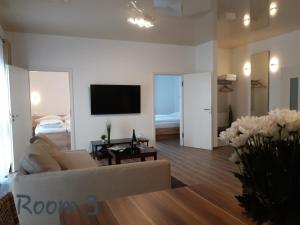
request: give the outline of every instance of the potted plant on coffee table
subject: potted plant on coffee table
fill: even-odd
[[[102,134],[101,137],[102,144],[103,143],[105,143],[107,136],[106,134]]]

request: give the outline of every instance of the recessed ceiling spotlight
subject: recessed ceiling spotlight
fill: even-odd
[[[278,4],[276,2],[272,2],[270,5],[269,12],[270,10],[270,16],[274,17],[274,15],[275,17],[278,11]]]
[[[250,26],[251,20],[250,14],[245,14],[244,17],[243,22],[245,27],[246,27]]]

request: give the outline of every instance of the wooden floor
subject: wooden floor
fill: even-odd
[[[188,185],[202,184],[208,187],[216,188],[220,188],[233,195],[240,194],[241,188],[239,181],[234,176],[232,172],[238,170],[237,166],[228,159],[234,149],[227,147],[223,147],[213,151],[201,150],[185,147],[180,147],[178,141],[174,140],[166,140],[157,142],[156,148],[158,152],[158,159],[168,159],[171,163],[171,172],[173,176]]]
[[[232,195],[240,194],[241,190],[241,186],[238,180],[234,176],[232,172],[237,172],[238,170],[237,166],[228,159],[234,150],[230,147],[224,147],[216,149],[212,151],[195,149],[186,147],[181,147],[178,140],[170,139],[172,140],[162,140],[157,142],[155,147],[158,152],[158,159],[165,159],[171,161],[171,175],[179,180],[188,186],[200,184],[208,188],[220,189],[225,191]],[[108,165],[107,159],[99,160],[98,162],[100,166]],[[128,160],[124,160],[123,163],[137,162],[141,160],[138,159],[132,159]],[[152,156],[146,160],[153,160]],[[113,159],[113,164],[115,163]]]

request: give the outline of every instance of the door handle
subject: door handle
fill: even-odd
[[[202,110],[206,111],[211,111],[211,109],[209,108],[207,108]]]

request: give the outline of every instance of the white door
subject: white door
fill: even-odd
[[[211,81],[212,73],[200,73],[198,74],[188,74],[183,76],[183,107],[184,141],[184,146],[205,149],[212,150],[212,115],[211,111],[212,101],[212,79]]]
[[[20,161],[23,156],[23,153],[29,144],[29,141],[32,135],[31,109],[30,94],[29,72],[26,70],[12,66],[10,66],[9,69],[10,94],[11,108],[12,135],[13,143],[13,171],[18,170],[20,165]]]

